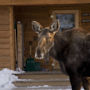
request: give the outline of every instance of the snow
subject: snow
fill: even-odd
[[[11,83],[14,81],[18,80],[18,77],[12,74],[20,73],[20,72],[7,69],[6,67],[5,69],[1,70],[0,73],[0,88],[15,88],[15,86]]]
[[[45,85],[41,86],[36,86],[26,87],[29,88],[47,88],[51,86]]]

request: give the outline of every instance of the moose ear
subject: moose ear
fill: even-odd
[[[55,20],[51,25],[50,28],[50,32],[55,32],[59,31],[60,27],[60,23],[59,20]]]
[[[32,28],[36,33],[40,33],[41,31],[41,29],[42,27],[40,23],[36,21],[32,21]]]

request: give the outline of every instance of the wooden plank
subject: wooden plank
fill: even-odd
[[[0,6],[0,12],[6,13],[7,12],[9,12],[9,10],[7,6]],[[0,0],[0,1],[1,1],[2,0]],[[7,1],[8,1],[9,0],[7,0]],[[4,12],[4,11],[5,11],[6,12]]]
[[[0,6],[0,24],[9,24],[9,11],[8,7],[4,6],[6,7]],[[2,0],[0,0],[0,1],[1,1]]]
[[[9,18],[3,18],[5,17],[1,18],[0,16],[0,25],[7,24],[5,25],[9,25],[9,21],[10,23]]]
[[[10,68],[10,61],[8,62],[4,62],[0,63],[0,68]]]
[[[6,62],[9,62],[10,60],[10,56],[5,56],[7,57],[4,56],[2,57],[0,57],[0,63],[4,62],[2,63]]]
[[[10,49],[10,44],[0,44],[0,49]]]
[[[17,35],[18,47],[18,68],[23,69],[23,40],[22,42],[23,38],[23,36],[22,38],[23,34],[22,26],[21,22],[17,22]]]
[[[90,0],[69,0],[67,3],[67,0],[0,0],[0,5],[50,5],[55,4],[53,5],[58,4],[79,4],[90,3]]]
[[[5,9],[5,12],[3,8],[3,12],[1,8],[0,10],[1,10],[0,13],[0,18],[5,18],[3,17],[10,19],[8,18],[9,16],[9,11],[8,13]]]
[[[10,42],[10,38],[0,38],[0,44],[9,44]]]
[[[9,56],[10,54],[10,49],[0,49],[0,56]]]
[[[1,25],[0,26],[0,31],[9,31],[10,27],[9,29],[9,25],[3,24]]]
[[[10,37],[10,32],[8,31],[0,31],[0,38],[6,38]]]
[[[0,0],[0,5],[10,5],[11,4],[11,0]]]
[[[11,6],[9,7],[10,13],[10,19],[9,17],[10,21],[10,56],[11,68],[13,70],[15,70],[15,49],[14,51],[15,47],[14,45],[16,44],[14,44],[15,42],[14,35],[15,35],[14,32],[14,19],[13,15],[14,17],[13,7]]]
[[[0,17],[1,15],[8,16],[6,15],[10,13],[9,12],[8,7],[4,6],[6,7],[0,6]]]
[[[79,1],[73,0],[69,0],[67,3],[67,0],[12,0],[12,5],[48,5],[55,4],[53,5],[58,4],[77,4],[90,3],[90,0],[77,0]]]
[[[9,15],[9,10],[8,6],[0,6],[0,17],[2,15],[6,15],[8,13]],[[2,0],[0,0],[0,1],[1,1]]]
[[[9,24],[9,17],[5,16],[0,16],[0,23],[1,25],[5,24]]]
[[[38,9],[35,9],[35,11],[31,11],[31,9],[30,9],[30,13],[29,10],[27,10],[27,9],[29,9],[29,8],[27,8],[25,10],[27,10],[27,11],[25,11],[23,10],[23,12],[21,13],[21,12],[18,12],[17,15],[21,15],[22,16],[23,15],[23,16],[26,16],[26,17],[29,16],[31,17],[34,16],[35,17],[36,16],[36,17],[38,16],[41,17],[41,16],[44,16],[45,17],[45,16],[48,16],[48,14],[47,13],[48,13],[48,10],[42,9],[40,11],[39,8]],[[22,10],[22,9],[19,9]],[[33,8],[32,8],[33,9]],[[38,10],[39,10],[39,11]],[[43,11],[44,10],[44,11]],[[46,12],[47,12],[47,13]]]

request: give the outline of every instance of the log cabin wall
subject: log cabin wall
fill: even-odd
[[[13,44],[12,39],[13,39],[12,36],[13,35],[12,32],[13,31],[11,27],[14,27],[10,25],[13,25],[11,24],[12,22],[11,15],[12,17],[11,8],[12,7],[6,6],[0,6],[0,69],[5,68],[14,69],[14,63],[13,65],[12,62],[15,63],[13,61],[14,59],[12,57],[12,53],[13,55],[12,50],[13,50],[12,47]]]
[[[37,40],[34,40],[38,37],[37,36],[33,30],[32,31],[32,27],[31,23],[33,20],[38,21],[44,26],[46,26],[50,25],[50,24],[52,21],[53,20],[49,17],[51,16],[53,11],[56,10],[79,10],[79,26],[83,28],[85,28],[85,30],[90,30],[90,22],[83,22],[84,19],[89,19],[90,21],[90,15],[83,16],[85,15],[82,14],[88,14],[86,13],[90,14],[90,4],[83,4],[79,5],[54,5],[48,6],[50,5],[44,6],[22,6],[16,7],[14,8],[15,12],[15,15],[16,21],[21,21],[23,25],[24,31],[24,51],[25,49],[24,53],[25,61],[28,56],[29,58],[29,41],[32,41],[32,55],[34,58],[35,48],[37,44]],[[50,70],[52,69],[50,66]],[[52,62],[51,60],[50,63]]]

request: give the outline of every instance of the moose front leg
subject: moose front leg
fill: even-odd
[[[75,76],[71,75],[70,77],[71,87],[72,85],[72,90],[80,90],[81,88],[81,78],[80,78],[77,76]]]

